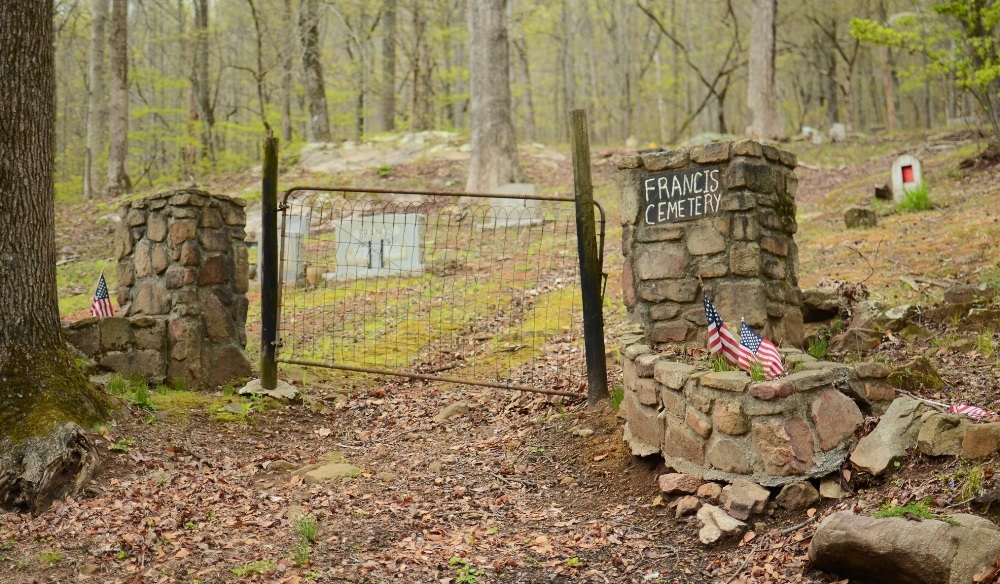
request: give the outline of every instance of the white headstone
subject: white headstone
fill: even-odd
[[[324,278],[338,280],[420,274],[424,269],[424,233],[426,219],[424,215],[412,213],[392,213],[350,218],[334,222],[337,266],[334,272],[325,274]]]
[[[483,225],[484,229],[541,224],[544,220],[540,200],[497,198],[489,198],[491,209]],[[490,192],[491,194],[506,195],[528,195],[532,196],[536,194],[536,188],[534,184],[526,183],[511,183],[494,188]]]
[[[305,259],[305,238],[309,235],[310,219],[308,215],[296,215],[287,216],[282,234],[284,241],[279,243],[279,247],[283,245],[282,282],[286,284],[293,284],[305,277],[306,272]]]
[[[918,187],[922,181],[922,168],[920,160],[908,154],[905,154],[896,159],[892,166],[891,173],[891,183],[894,202],[899,203],[906,198],[906,190],[912,190]]]
[[[842,123],[835,123],[831,125],[829,131],[829,135],[830,141],[834,143],[841,142],[845,141],[847,136],[846,125]]]

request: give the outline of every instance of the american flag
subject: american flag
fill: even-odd
[[[982,419],[988,416],[989,412],[982,408],[963,403],[960,403],[949,406],[949,413],[964,415],[972,419]]]
[[[114,312],[110,299],[106,282],[103,273],[100,277],[94,297],[92,301],[91,310],[91,315],[100,318],[113,316]]]
[[[710,349],[713,354],[720,354],[729,362],[733,364],[738,364],[738,344],[712,303],[706,293],[704,296],[704,304],[706,317],[708,328],[708,344]]]
[[[781,356],[774,344],[763,338],[742,321],[741,326],[741,338],[739,348],[739,367],[749,372],[751,361],[759,362],[769,377],[776,377],[784,373]]]

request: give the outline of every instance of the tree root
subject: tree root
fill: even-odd
[[[0,508],[9,510],[39,512],[49,507],[54,501],[67,495],[75,495],[82,491],[102,460],[101,454],[88,432],[76,423],[63,423],[45,436],[28,439],[15,448],[9,448],[9,441],[0,451],[5,450],[9,453],[0,457]]]

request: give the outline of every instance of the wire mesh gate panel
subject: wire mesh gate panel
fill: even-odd
[[[286,192],[281,209],[280,277],[281,287],[277,361],[361,372],[387,374],[579,396],[586,383],[575,209],[572,198],[431,193],[427,192],[296,187]],[[603,211],[595,207],[603,240]]]

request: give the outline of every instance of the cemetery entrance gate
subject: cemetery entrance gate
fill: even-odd
[[[580,268],[574,198],[536,195],[513,184],[510,192],[484,194],[331,187],[296,187],[286,191],[276,211],[278,266],[270,278],[262,261],[262,296],[273,286],[277,309],[274,315],[273,362],[322,367],[348,372],[389,375],[576,397],[584,395],[587,385]],[[587,218],[597,230],[598,266],[603,261],[604,211],[596,203]],[[262,350],[262,382],[266,383],[268,298],[262,298],[265,346]]]

